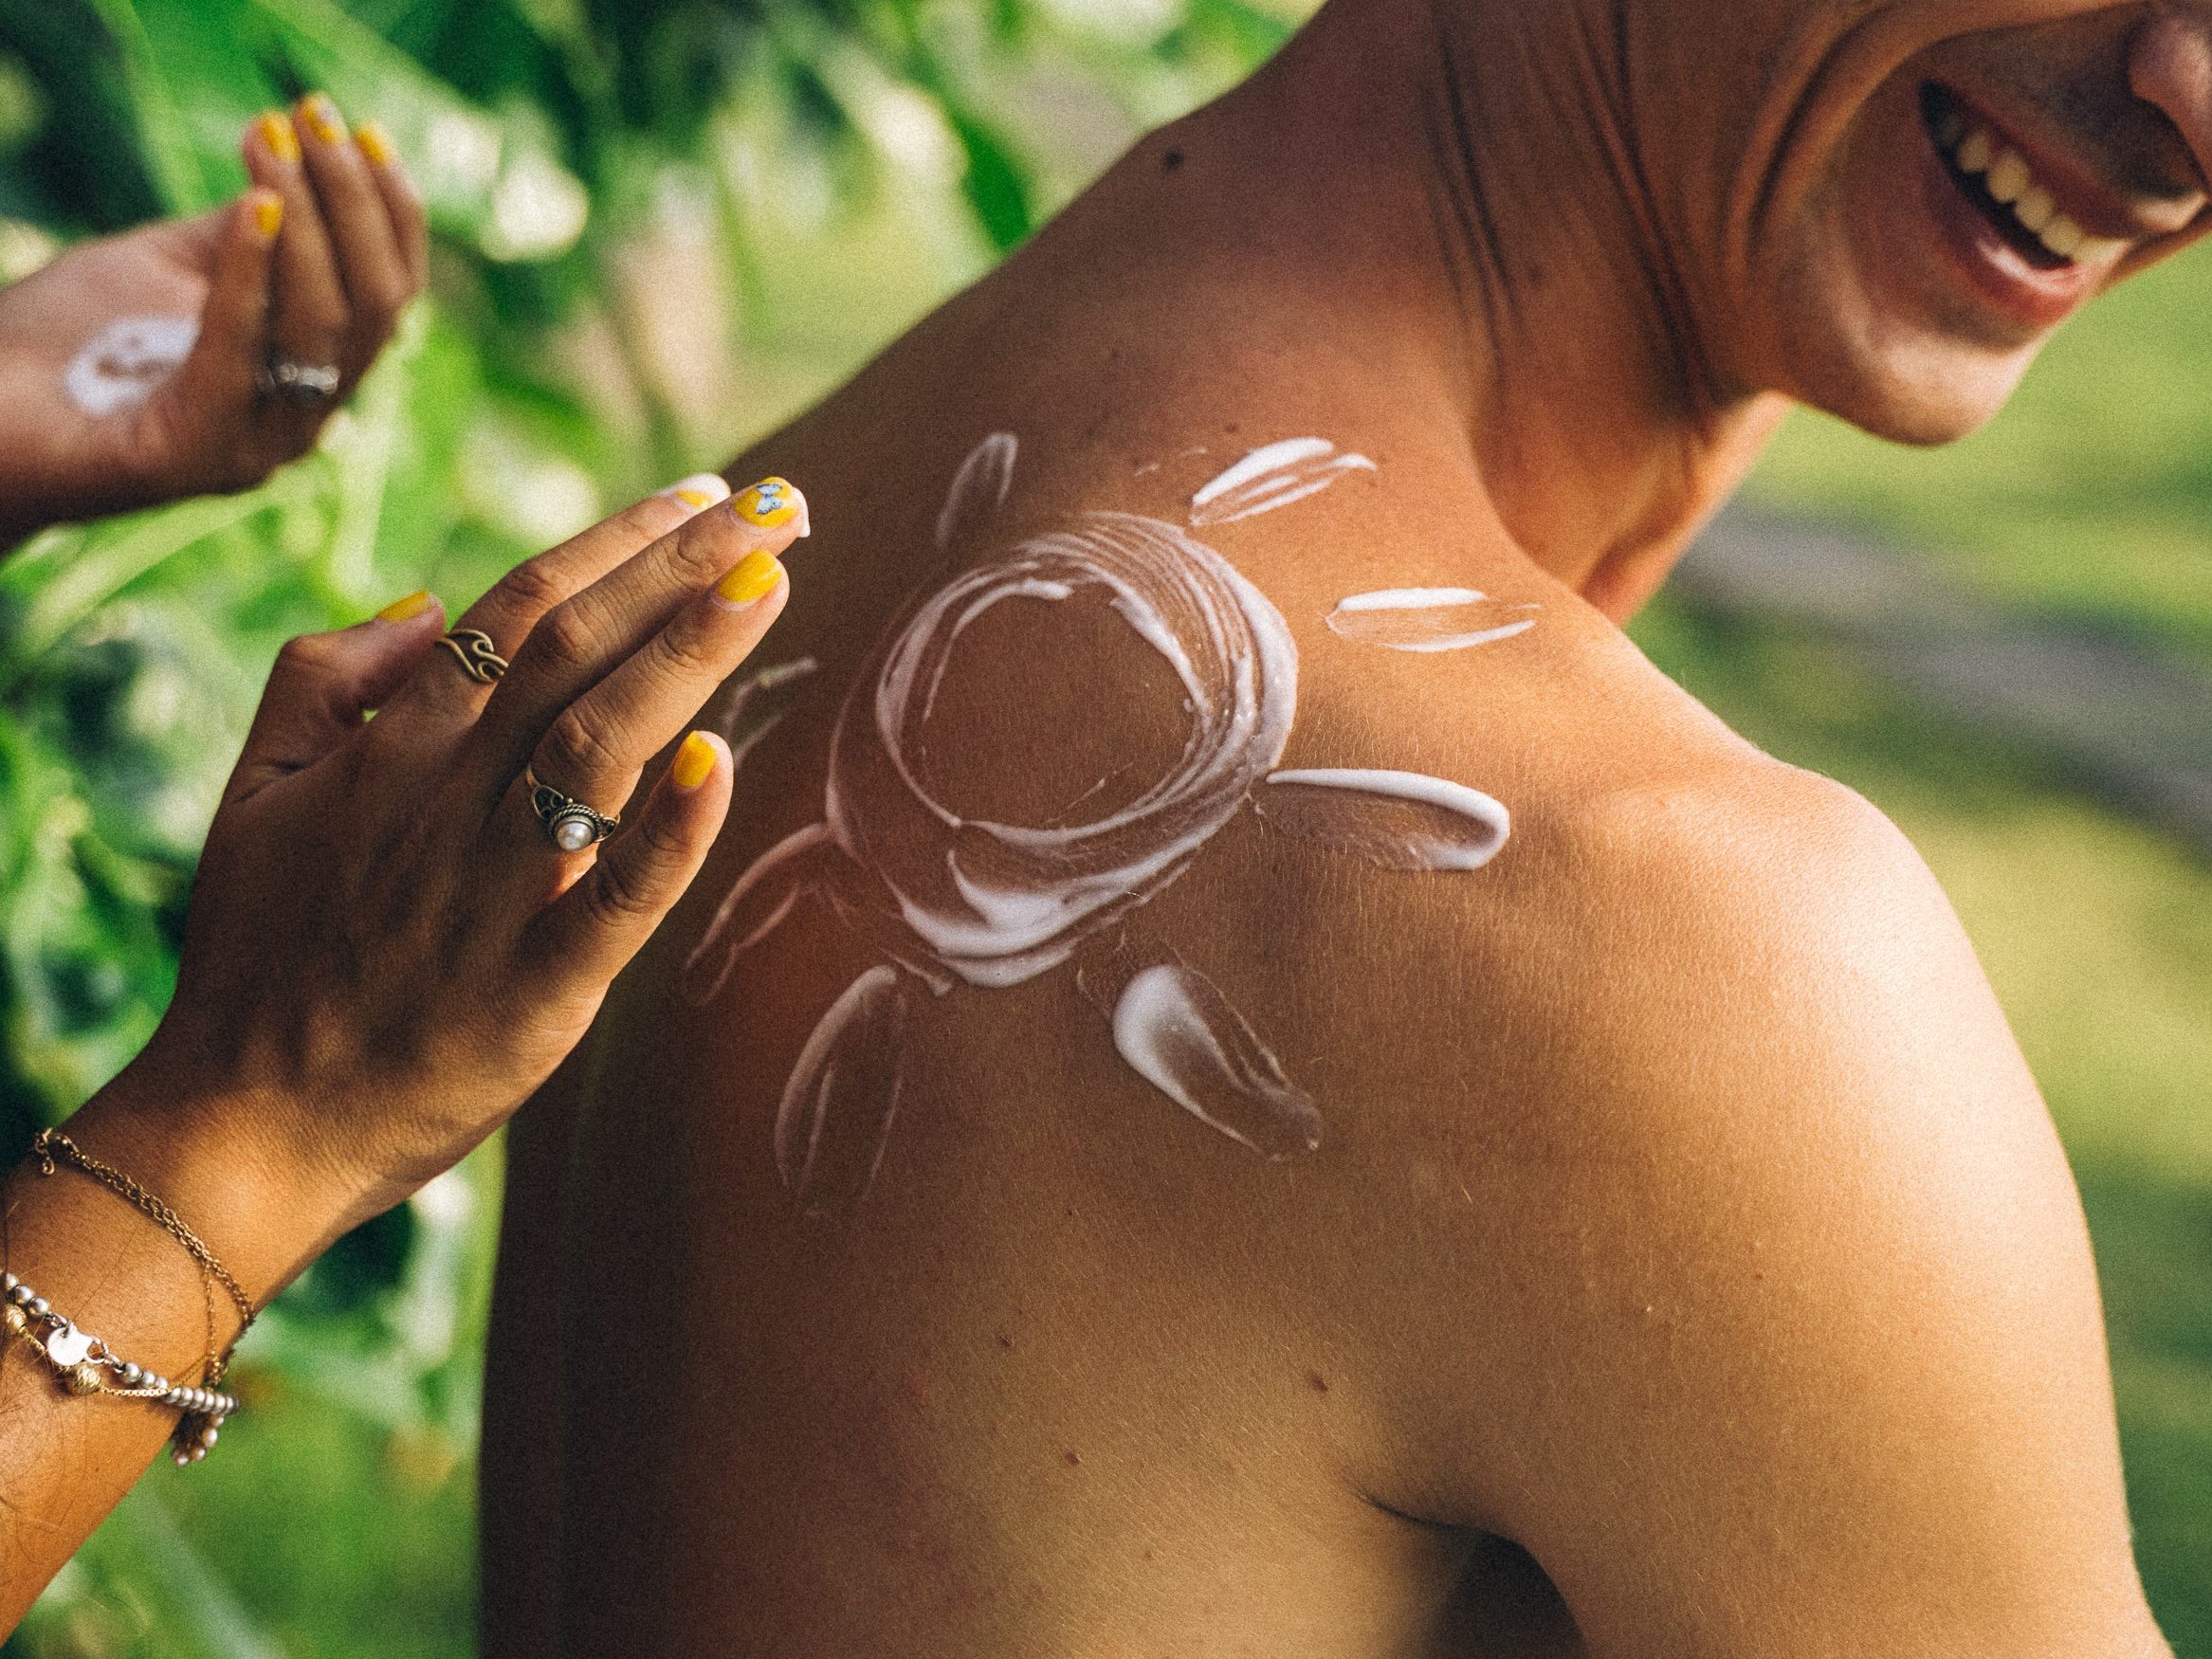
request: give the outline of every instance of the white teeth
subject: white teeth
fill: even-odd
[[[2078,259],[2089,239],[2077,224],[2064,214],[2057,214],[2045,226],[2038,229],[2039,238],[2053,252],[2069,259]]]
[[[1954,166],[1968,175],[1984,175],[1983,186],[1994,199],[2010,207],[2018,219],[2056,256],[2085,264],[2112,260],[2130,245],[2123,241],[2090,236],[2075,221],[2058,210],[2053,192],[2036,182],[2025,159],[2010,148],[2002,148],[1990,129],[1977,125],[1961,139],[1966,122],[1957,111],[1947,112],[1938,119],[1934,131],[1940,146],[1950,151]]]
[[[2007,150],[1990,165],[1985,180],[1986,188],[1998,201],[2008,204],[2018,201],[2029,186],[2031,176],[2025,161],[2015,152]]]

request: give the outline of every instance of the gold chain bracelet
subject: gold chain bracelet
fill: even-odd
[[[207,1318],[207,1341],[198,1388],[165,1388],[157,1397],[183,1412],[174,1435],[176,1459],[181,1464],[204,1457],[227,1413],[236,1410],[236,1399],[219,1393],[239,1341],[253,1322],[258,1311],[239,1283],[174,1211],[128,1174],[83,1152],[67,1135],[52,1127],[40,1131],[31,1144],[41,1176],[51,1176],[63,1161],[127,1200],[179,1243],[199,1266]],[[229,1345],[218,1353],[210,1283],[220,1283],[238,1311],[241,1323]],[[119,1394],[132,1391],[109,1384],[90,1391]],[[11,1320],[8,1334],[36,1337],[35,1331],[17,1332]],[[54,1359],[50,1339],[40,1345],[50,1360]],[[57,1368],[76,1378],[77,1373],[57,1364]],[[9,1285],[9,1301],[20,1286]],[[64,1340],[64,1353],[76,1336]]]
[[[33,1139],[31,1151],[39,1159],[41,1176],[54,1175],[58,1157],[133,1203],[186,1249],[202,1269],[222,1285],[241,1315],[240,1337],[257,1317],[257,1309],[237,1281],[174,1211],[127,1174],[84,1153],[68,1136],[54,1128],[46,1128]]]

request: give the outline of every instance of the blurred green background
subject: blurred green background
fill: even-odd
[[[624,501],[729,455],[840,379],[938,299],[985,269],[1146,128],[1232,83],[1284,39],[1311,0],[0,0],[0,281],[21,277],[71,239],[219,202],[244,186],[236,139],[254,112],[316,86],[392,130],[427,194],[438,235],[433,293],[318,453],[254,493],[43,536],[0,569],[0,1132],[20,1141],[81,1102],[145,1040],[167,995],[193,849],[276,646],[428,583],[457,611],[504,568]],[[2083,1186],[2103,1271],[2139,1552],[2159,1614],[2183,1659],[2212,1659],[2212,872],[2175,843],[2074,791],[2050,758],[1923,713],[1830,639],[1662,597],[1636,630],[1656,660],[1759,743],[1862,789],[1905,825],[1958,902],[2050,1097]],[[160,1465],[58,1580],[6,1652],[175,1659],[464,1655],[471,1650],[473,1429],[497,1186],[496,1147],[335,1250],[271,1311],[237,1373],[251,1408],[192,1472]],[[1921,545],[1950,577],[2020,612],[2087,621],[2197,669],[2212,669],[2212,261],[2178,261],[2075,324],[1994,428],[1947,452],[1904,453],[1801,417],[1751,486],[1765,505],[1868,523]]]

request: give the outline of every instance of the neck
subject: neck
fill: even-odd
[[[1242,176],[1266,179],[1272,225],[1312,226],[1310,243],[1289,254],[1389,299],[1366,313],[1388,319],[1390,356],[1418,354],[1449,397],[1498,514],[1525,556],[1618,619],[1641,603],[1748,468],[1784,411],[1782,401],[1728,386],[1706,346],[1692,284],[1673,251],[1684,239],[1653,182],[1668,173],[1636,126],[1624,32],[1601,0],[1334,0],[1263,74],[1202,116]]]

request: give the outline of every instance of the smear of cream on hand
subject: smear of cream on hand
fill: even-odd
[[[1463,588],[1408,588],[1352,594],[1341,600],[1325,621],[1332,632],[1350,640],[1407,652],[1437,652],[1468,648],[1513,637],[1535,628],[1534,605],[1493,601],[1481,592]]]
[[[1503,848],[1510,835],[1510,814],[1502,803],[1471,788],[1426,775],[1386,770],[1310,769],[1273,772],[1253,799],[1258,815],[1273,828],[1362,858],[1384,868],[1404,871],[1472,871],[1485,866]]]
[[[1112,1016],[1113,1046],[1126,1064],[1198,1120],[1273,1160],[1315,1150],[1322,1139],[1322,1118],[1311,1097],[1288,1081],[1278,1062],[1211,979],[1179,963],[1143,968],[1123,989]]]
[[[1334,444],[1319,437],[1283,440],[1254,450],[1197,491],[1191,503],[1190,523],[1195,527],[1237,521],[1293,503],[1326,489],[1349,470],[1376,470],[1375,463],[1362,454],[1338,452]]]
[[[811,1216],[849,1212],[868,1194],[880,1169],[898,1107],[907,999],[896,970],[879,966],[863,973],[825,1013],[804,1046],[783,1090],[774,1130],[774,1155],[781,1180]]]
[[[199,321],[191,318],[149,317],[119,319],[100,331],[76,354],[64,372],[64,390],[79,409],[90,416],[102,417],[138,407],[187,359],[199,335]]]

